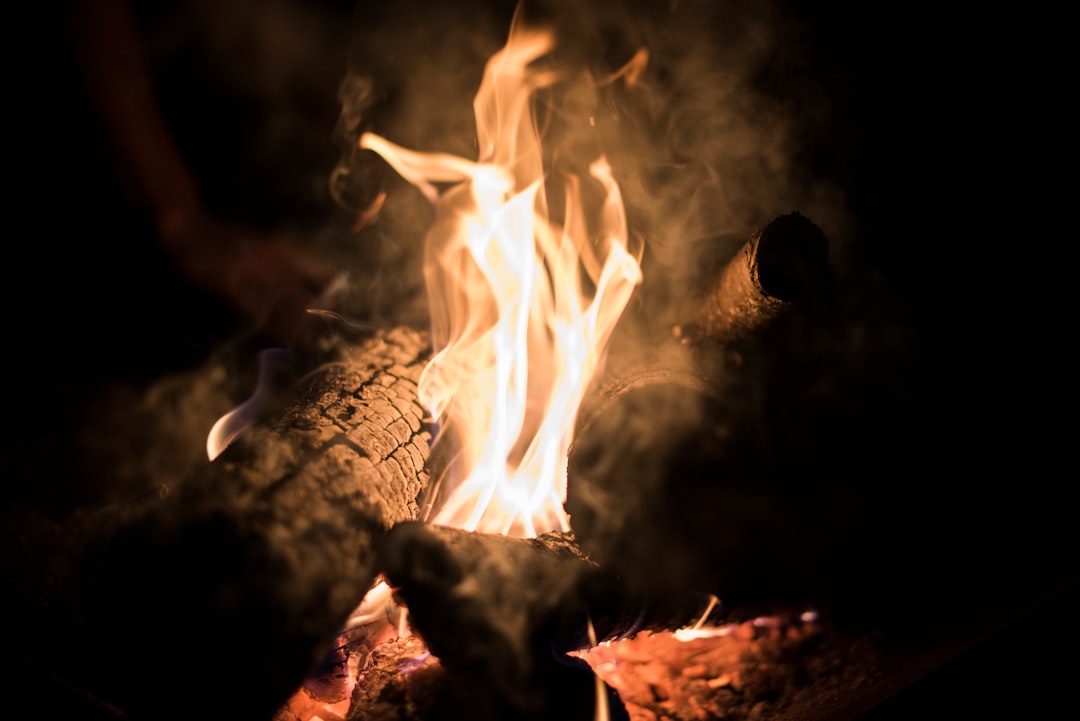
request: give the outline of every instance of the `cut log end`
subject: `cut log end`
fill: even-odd
[[[684,337],[698,342],[731,345],[746,342],[795,304],[806,303],[825,296],[831,280],[828,239],[818,226],[797,211],[775,218],[754,233],[716,277],[707,279],[704,289],[695,295],[685,315],[688,320],[680,330]]]
[[[819,297],[825,292],[830,274],[828,266],[829,242],[823,231],[807,217],[798,212],[792,212],[775,218],[758,231],[744,250],[747,257],[751,275],[757,287],[766,295],[784,302],[806,302]]]

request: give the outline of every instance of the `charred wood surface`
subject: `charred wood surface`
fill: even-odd
[[[109,694],[135,718],[269,718],[319,660],[375,578],[375,548],[380,536],[395,523],[418,516],[418,499],[425,486],[430,433],[417,398],[417,380],[431,352],[425,334],[400,327],[374,336],[343,357],[308,374],[216,459],[195,469],[152,508],[104,535],[91,555],[86,597],[87,619],[110,678]]]
[[[584,659],[568,657],[548,671],[548,695],[541,706],[525,709],[500,696],[486,679],[467,675],[448,667],[428,652],[419,636],[412,635],[388,641],[373,652],[363,672],[358,675],[356,687],[345,717],[346,721],[531,721],[594,721],[598,718],[625,721],[627,716],[621,701],[610,686],[601,685],[610,715],[597,715],[597,685],[604,682],[595,676]]]
[[[585,665],[567,653],[642,630],[675,629],[696,622],[708,608],[708,599],[699,594],[668,593],[652,598],[634,596],[614,577],[583,556],[571,533],[548,533],[535,538],[521,539],[406,521],[388,532],[380,549],[381,570],[407,609],[410,623],[453,679],[452,688],[470,687],[471,719],[594,719],[595,683]]]
[[[555,615],[563,611],[587,564],[571,540],[558,534],[531,539],[515,539],[423,524],[401,523],[387,535],[381,551],[383,573],[408,608],[411,625],[455,680],[446,686],[433,714],[437,719],[449,710],[468,708],[469,718],[495,721],[502,718],[541,719],[592,717],[595,704],[593,685],[587,668],[559,662],[558,633],[552,626]],[[470,689],[466,697],[459,695],[462,688]]]
[[[956,444],[940,438],[940,409],[950,407],[949,389],[930,386],[924,358],[911,356],[915,341],[905,315],[875,295],[862,278],[820,275],[821,253],[812,224],[783,215],[785,232],[773,221],[717,274],[707,301],[688,309],[685,331],[656,353],[657,362],[608,377],[583,409],[569,460],[567,509],[580,546],[596,562],[638,588],[687,587],[717,594],[732,619],[803,605],[829,611],[837,622],[885,630],[921,655],[929,647],[969,642],[1076,576],[1063,557],[1068,532],[1054,509],[1044,504],[1042,481],[998,494],[964,470],[974,459],[959,453],[966,424],[957,419]],[[754,260],[766,240],[792,240],[788,261],[806,260],[808,270],[790,275],[818,280],[773,285],[767,276],[768,264]],[[774,298],[774,287],[796,287],[805,290]]]
[[[683,311],[687,320],[682,330],[687,337],[715,344],[735,346],[754,339],[761,330],[798,304],[817,301],[829,294],[832,277],[829,266],[829,240],[821,229],[804,215],[796,211],[778,216],[757,230],[727,263],[716,277],[709,278],[702,288],[692,295],[691,304]]]
[[[811,531],[821,521],[853,523],[852,512],[828,509],[828,500],[798,480],[787,486],[786,471],[824,448],[812,435],[821,423],[806,391],[822,379],[817,373],[829,365],[820,350],[834,282],[828,263],[828,239],[811,220],[795,212],[778,216],[760,228],[728,262],[703,280],[682,313],[685,321],[636,366],[617,370],[586,400],[569,458],[567,511],[582,546],[597,562],[626,577],[628,583],[641,589],[694,588],[719,595],[729,603],[738,603],[740,593],[755,603],[771,597],[786,604],[806,599],[788,597],[788,593],[815,594],[815,585],[827,582],[806,560],[832,557],[831,538]],[[860,507],[858,487],[825,489],[839,495],[855,490],[847,505]]]
[[[584,555],[572,533],[553,532],[525,539],[405,521],[387,533],[380,548],[381,570],[408,608],[411,622],[445,664],[464,667],[479,661],[490,666],[485,675],[509,680],[526,666],[540,643],[542,656],[549,656],[552,648],[567,652],[644,630],[673,630],[698,621],[710,604],[706,594],[680,594],[676,588],[652,597],[633,594],[621,581]]]

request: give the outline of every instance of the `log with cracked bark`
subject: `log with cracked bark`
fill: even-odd
[[[103,693],[134,718],[193,718],[209,714],[225,718],[270,718],[323,656],[376,577],[375,548],[380,537],[396,522],[416,517],[425,485],[431,431],[417,397],[417,380],[431,353],[426,333],[398,328],[376,334],[344,355],[305,375],[217,458],[198,467],[151,508],[104,534],[90,555],[84,606],[105,682]]]
[[[453,687],[471,686],[476,705],[468,719],[500,719],[593,718],[595,683],[585,667],[566,654],[642,630],[675,629],[698,621],[710,606],[705,594],[668,592],[651,597],[638,596],[624,588],[620,578],[607,573],[583,555],[572,533],[549,532],[534,538],[514,538],[416,522],[402,522],[386,534],[380,547],[380,569],[408,610],[411,626],[454,679]]]

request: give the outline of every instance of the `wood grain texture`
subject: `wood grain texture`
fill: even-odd
[[[431,353],[425,333],[399,328],[372,336],[343,357],[306,374],[215,460],[195,469],[151,509],[123,525],[102,542],[87,594],[93,630],[112,672],[117,702],[136,717],[186,718],[210,712],[233,718],[268,718],[314,666],[375,579],[375,548],[378,538],[396,522],[416,517],[428,476],[424,470],[432,434],[417,398],[417,380]]]

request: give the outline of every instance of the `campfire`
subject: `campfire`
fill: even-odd
[[[868,469],[868,459],[895,458],[912,437],[893,375],[911,371],[890,356],[909,342],[904,327],[839,260],[833,235],[849,231],[817,196],[803,208],[785,196],[709,236],[710,256],[679,258],[663,241],[698,227],[670,202],[645,202],[658,172],[627,108],[650,108],[658,49],[646,43],[610,43],[601,64],[584,58],[566,35],[566,18],[532,15],[524,2],[515,13],[503,45],[487,58],[472,102],[476,154],[468,157],[436,147],[411,147],[386,128],[357,122],[343,172],[370,184],[353,210],[356,234],[418,206],[428,325],[399,323],[359,328],[324,308],[311,308],[342,331],[309,367],[273,349],[262,354],[254,392],[207,429],[206,457],[177,484],[90,519],[84,599],[91,646],[101,650],[107,670],[94,694],[103,715],[132,719],[242,718],[257,721],[735,720],[828,721],[855,720],[1030,608],[1028,597],[961,616],[986,593],[995,566],[980,549],[994,533],[990,517],[957,541],[952,532],[959,502],[947,497],[935,510],[895,490],[918,464],[900,459],[894,472]]]

